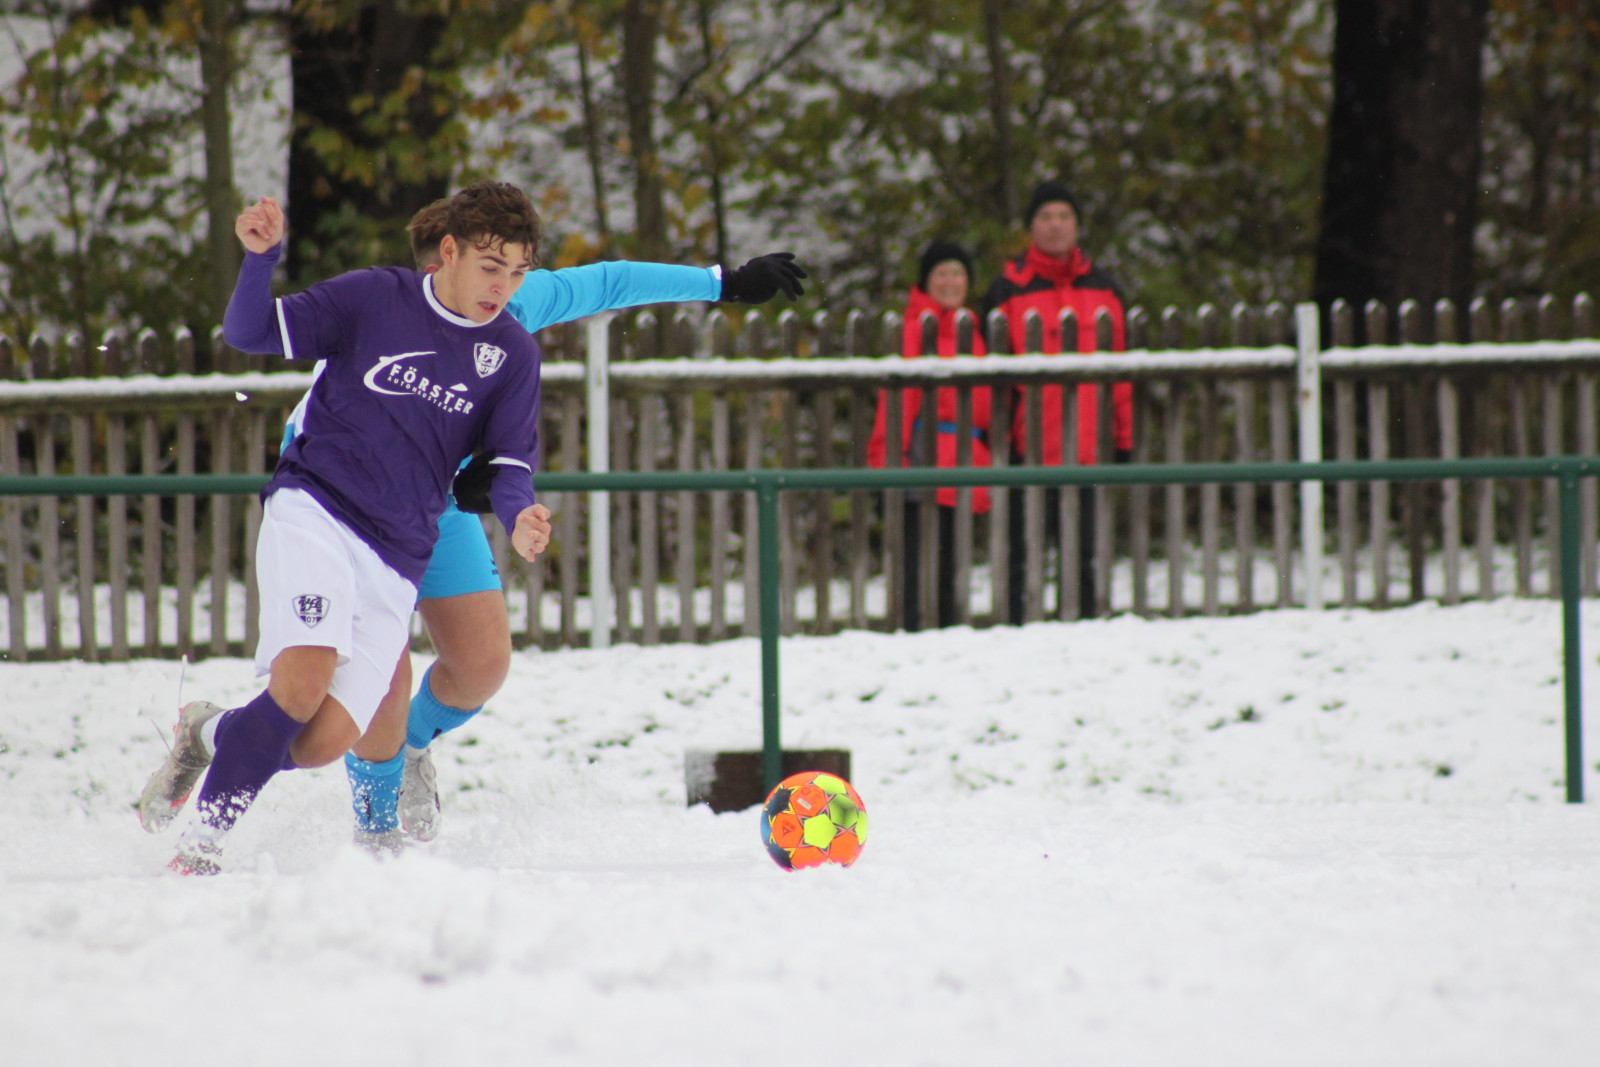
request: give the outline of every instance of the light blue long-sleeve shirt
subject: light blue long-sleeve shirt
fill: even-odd
[[[689,301],[716,301],[721,295],[721,267],[704,268],[652,263],[615,261],[553,271],[541,270],[529,272],[505,309],[530,332],[603,311],[654,303]]]

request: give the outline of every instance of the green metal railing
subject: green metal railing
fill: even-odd
[[[726,491],[755,492],[758,515],[759,608],[763,685],[763,776],[769,789],[780,780],[782,756],[779,675],[779,493],[798,490],[873,490],[951,487],[1107,486],[1366,481],[1439,481],[1461,479],[1555,479],[1558,485],[1560,577],[1562,608],[1566,801],[1583,802],[1580,600],[1579,483],[1583,478],[1600,476],[1600,457],[1563,456],[1539,458],[1371,461],[1357,462],[1143,465],[940,469],[936,468],[627,472],[591,473],[545,472],[536,479],[541,490],[615,492]],[[239,495],[257,492],[267,479],[261,475],[0,477],[0,497],[55,495]]]

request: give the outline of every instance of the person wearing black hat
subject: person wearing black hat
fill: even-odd
[[[927,246],[920,258],[917,284],[911,289],[903,320],[902,353],[907,359],[928,356],[951,357],[957,354],[957,316],[966,303],[972,273],[971,258],[960,244],[938,239]],[[955,488],[939,488],[934,496],[939,518],[937,620],[940,627],[955,625],[954,537]],[[905,550],[902,554],[902,601],[907,630],[918,630],[934,621],[922,612],[920,573],[920,501],[909,497],[904,509]],[[936,466],[955,467],[957,455],[957,389],[950,387],[937,390]],[[901,455],[906,466],[928,466],[928,459],[915,454],[920,442],[922,390],[908,387],[901,394]],[[973,435],[970,466],[989,466],[991,461],[988,444],[990,389],[978,387],[972,394]],[[871,467],[884,468],[887,456],[888,391],[880,389],[873,433],[868,444],[868,462]],[[988,489],[974,488],[971,507],[976,515],[991,509]],[[931,317],[937,324],[937,339],[932,351],[924,350],[924,319]],[[973,330],[971,355],[983,356],[986,352],[981,334]]]
[[[1062,182],[1049,180],[1035,187],[1025,215],[1030,237],[1029,249],[1006,265],[989,289],[982,308],[985,329],[994,310],[1005,313],[1007,337],[988,337],[991,347],[1026,353],[1026,320],[1030,311],[1039,314],[1042,327],[1042,354],[1091,353],[1097,349],[1097,318],[1103,313],[1110,317],[1113,352],[1125,349],[1124,303],[1119,286],[1108,273],[1093,264],[1078,245],[1083,214],[1077,196]],[[1012,623],[1024,622],[1026,582],[1026,521],[1023,490],[1013,490],[1008,502],[1007,619]],[[1097,611],[1095,560],[1095,492],[1079,492],[1079,617],[1092,617]],[[1099,386],[1085,384],[1077,387],[1077,463],[1087,465],[1113,458],[1099,455]],[[1044,390],[1039,438],[1041,462],[1047,466],[1063,463],[1064,388],[1048,385]],[[1116,460],[1125,459],[1132,447],[1132,390],[1127,383],[1112,386],[1113,442]],[[1027,422],[1026,390],[1012,390],[1011,462],[1025,463],[1034,429]],[[1059,542],[1060,490],[1049,489],[1045,500],[1045,549]],[[1069,309],[1076,314],[1077,337],[1062,338],[1061,314]],[[1042,588],[1035,601],[1042,607]]]

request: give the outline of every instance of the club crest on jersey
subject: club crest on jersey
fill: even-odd
[[[487,377],[495,373],[503,363],[507,354],[502,348],[491,344],[480,342],[475,344],[474,351],[475,368],[480,377]]]
[[[292,597],[293,608],[296,614],[308,628],[315,628],[326,616],[329,605],[328,597],[318,594],[302,594]]]

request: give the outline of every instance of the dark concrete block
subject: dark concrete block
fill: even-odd
[[[762,779],[762,751],[729,751],[685,750],[685,778],[688,805],[707,803],[713,812],[737,811],[760,805],[766,798],[767,790]],[[785,750],[782,755],[782,773],[784,777],[804,771],[823,771],[850,780],[852,759],[849,750],[830,749],[826,750]]]

